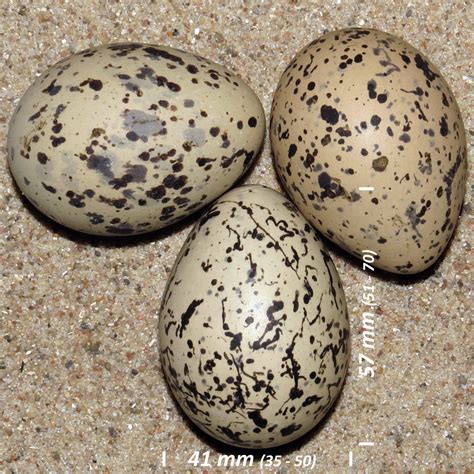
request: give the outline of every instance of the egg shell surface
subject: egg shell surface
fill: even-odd
[[[199,56],[163,46],[135,43],[123,43],[100,46],[83,51],[58,62],[38,78],[22,97],[10,123],[7,146],[10,169],[20,189],[37,208],[59,223],[82,232],[108,236],[138,234],[158,229],[177,221],[209,203],[228,189],[247,170],[262,144],[265,124],[263,109],[257,96],[241,79],[221,66]]]
[[[363,250],[368,249],[377,253],[375,266],[394,273],[417,273],[432,265],[446,248],[455,228],[464,197],[467,169],[465,132],[459,108],[451,91],[440,73],[426,57],[402,39],[377,30],[350,28],[329,33],[309,44],[299,52],[284,71],[275,94],[272,108],[270,136],[277,172],[292,200],[312,224],[329,239],[355,256],[361,257]]]
[[[246,448],[267,448],[284,444],[301,436],[314,427],[327,412],[341,391],[349,360],[349,325],[345,298],[341,282],[331,259],[314,229],[288,199],[275,191],[262,186],[250,185],[233,189],[224,195],[208,209],[187,238],[171,273],[160,314],[159,337],[162,364],[168,383],[178,403],[193,422],[205,432],[225,443]]]

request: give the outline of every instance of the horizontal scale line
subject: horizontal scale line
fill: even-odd
[[[359,446],[374,446],[374,442],[359,442]]]
[[[359,191],[373,191],[374,189],[374,187],[359,187],[359,189],[358,187]]]

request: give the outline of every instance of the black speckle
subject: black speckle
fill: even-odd
[[[89,87],[94,90],[97,91],[101,90],[103,86],[102,82],[100,80],[92,79],[89,82]]]
[[[54,187],[46,184],[47,183],[42,182],[42,187],[43,185],[44,189],[53,194],[54,194],[58,191]]]
[[[401,54],[401,57],[405,64],[410,64],[411,60],[410,59],[407,55]]]
[[[30,116],[28,120],[33,122],[34,121],[38,118],[39,118],[42,113],[46,110],[48,106],[46,105],[44,105],[44,106],[40,108],[40,110],[31,116]]]
[[[255,117],[251,117],[248,121],[248,125],[252,128],[255,128],[257,124],[257,119]]]
[[[51,136],[50,139],[51,139],[51,143],[53,147],[56,147],[60,145],[66,141],[67,140],[63,137],[61,137]]]
[[[371,125],[376,126],[380,124],[381,120],[381,118],[377,115],[373,115],[371,118]]]
[[[169,60],[177,63],[184,66],[184,62],[181,57],[172,54],[164,50],[149,46],[142,49],[149,54],[152,59],[159,59],[161,58]]]
[[[167,85],[168,89],[172,91],[173,92],[178,92],[182,89],[181,88],[178,84],[172,82],[168,82]]]
[[[176,190],[182,188],[186,183],[188,178],[184,175],[177,177],[173,174],[169,174],[164,180],[163,183],[166,188],[171,188]]]
[[[267,425],[268,421],[261,416],[261,412],[259,410],[255,410],[253,411],[248,413],[249,418],[259,427],[264,429]]]
[[[324,105],[320,108],[321,118],[332,125],[334,125],[338,122],[339,118],[339,112],[334,108],[330,106]]]
[[[321,140],[321,144],[324,146],[328,145],[331,141],[331,138],[329,134],[326,134]]]
[[[183,335],[183,332],[186,328],[189,323],[192,316],[195,312],[197,307],[201,305],[202,304],[204,300],[202,299],[196,300],[198,299],[194,299],[189,305],[185,312],[181,314],[181,323],[179,333],[179,335],[180,339]]]
[[[155,200],[159,200],[164,197],[166,193],[166,189],[164,185],[159,185],[145,192],[146,196],[150,198]]]
[[[303,426],[300,424],[292,424],[288,426],[281,429],[280,432],[282,436],[288,436],[300,429]]]
[[[442,117],[440,121],[440,134],[443,136],[447,136],[449,132],[449,130],[447,122],[445,118],[446,117]]]
[[[120,209],[124,207],[127,201],[125,198],[115,199],[111,199],[101,195],[99,197],[99,201],[102,202],[106,203],[107,205],[115,207],[116,209]]]
[[[374,99],[377,97],[376,88],[376,83],[374,80],[370,80],[369,82],[368,80],[367,86],[369,97],[370,99]]]
[[[54,96],[55,95],[61,90],[61,86],[57,85],[55,85],[56,79],[52,81],[49,86],[42,91],[43,92],[49,94],[50,96]]]
[[[48,159],[47,155],[41,152],[38,152],[37,157],[38,161],[42,164],[46,164],[48,160]]]
[[[133,228],[130,224],[126,223],[121,223],[115,226],[113,225],[109,225],[105,227],[106,231],[113,234],[120,235],[128,235],[134,233],[134,229]]]
[[[447,97],[443,92],[442,94],[442,102],[444,106],[448,107],[449,105],[449,103]]]
[[[82,87],[86,85],[87,85],[92,89],[96,91],[98,91],[102,89],[102,83],[100,80],[88,78],[88,79],[80,83],[81,88]]]
[[[241,434],[240,432],[234,432],[229,428],[224,426],[220,426],[218,427],[222,432],[224,434],[232,440],[234,441],[241,442],[240,438]]]
[[[339,180],[331,178],[329,174],[323,171],[318,177],[318,183],[320,187],[324,190],[321,194],[321,198],[323,199],[327,197],[332,199],[345,194],[344,188],[340,186]]]
[[[70,190],[66,192],[66,195],[69,199],[69,204],[73,206],[78,208],[82,208],[85,207],[84,198],[84,196],[75,193],[71,190]]]
[[[431,70],[428,64],[428,62],[423,59],[419,53],[415,57],[415,63],[417,68],[423,71],[424,76],[425,76],[428,81],[433,81],[438,75]]]
[[[297,149],[297,146],[295,144],[291,144],[289,147],[288,152],[288,158],[289,158],[293,157],[296,153]]]
[[[213,165],[208,165],[217,159],[203,157],[199,157],[196,161],[199,167],[203,167],[207,165],[211,166]]]
[[[90,223],[94,225],[97,225],[104,222],[104,220],[103,215],[93,212],[87,212],[86,214],[89,218]]]
[[[62,129],[62,124],[58,123],[54,125],[53,125],[52,129],[53,133],[59,133]]]

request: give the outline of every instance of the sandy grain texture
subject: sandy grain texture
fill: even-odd
[[[269,1],[265,2],[169,1],[129,2],[69,1],[0,1],[0,138],[2,157],[0,176],[1,199],[0,376],[0,470],[8,472],[53,472],[97,470],[104,472],[162,472],[162,450],[167,450],[167,472],[182,472],[192,467],[186,462],[195,450],[210,451],[210,463],[216,467],[219,454],[236,452],[215,443],[192,428],[179,411],[167,388],[159,365],[156,328],[160,299],[173,261],[196,216],[171,229],[133,239],[105,239],[89,237],[65,229],[44,218],[21,198],[6,167],[5,145],[8,122],[18,100],[34,78],[49,65],[74,52],[100,43],[130,41],[161,43],[196,52],[228,67],[246,80],[261,98],[268,117],[273,91],[286,64],[302,46],[326,31],[345,26],[375,27],[401,36],[426,53],[444,74],[461,106],[468,137],[472,141],[473,79],[472,2],[373,2]],[[468,403],[472,396],[472,227],[470,198],[467,194],[463,213],[449,249],[439,264],[421,276],[408,278],[383,275],[372,279],[378,304],[376,324],[375,379],[358,378],[358,354],[361,349],[362,285],[369,282],[359,263],[331,246],[330,250],[344,283],[351,316],[353,347],[350,371],[339,405],[318,431],[280,452],[283,462],[274,472],[304,472],[294,466],[297,454],[315,455],[317,472],[341,472],[347,469],[351,450],[355,470],[373,472],[434,470],[468,472],[472,464]],[[245,181],[279,188],[272,165],[268,137],[262,155]],[[360,441],[374,441],[374,447],[358,447]],[[202,471],[225,472],[226,468],[207,468]],[[254,467],[241,470],[257,471],[258,456]]]

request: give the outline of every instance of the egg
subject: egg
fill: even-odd
[[[7,146],[10,169],[21,191],[41,211],[59,223],[82,232],[106,236],[138,234],[158,229],[177,221],[208,204],[232,186],[250,166],[262,144],[265,126],[264,113],[259,99],[243,80],[221,66],[199,56],[164,46],[136,43],[121,43],[101,46],[83,51],[58,62],[38,78],[22,97],[11,121]]]
[[[207,210],[188,237],[171,272],[160,313],[159,337],[162,365],[171,390],[182,409],[199,428],[224,443],[247,448],[267,448],[287,443],[310,431],[327,412],[341,391],[349,360],[349,324],[343,288],[333,263],[314,229],[287,198],[268,188],[256,184],[233,189],[225,194]]]
[[[453,95],[442,75],[425,56],[405,41],[389,34],[371,29],[350,28],[328,33],[304,47],[294,58],[283,73],[275,93],[272,107],[270,135],[276,168],[282,183],[293,201],[310,222],[331,241],[359,258],[366,249],[377,254],[375,265],[387,271],[403,274],[423,271],[435,262],[447,246],[455,228],[462,204],[465,189],[467,165],[465,132],[459,108]]]

